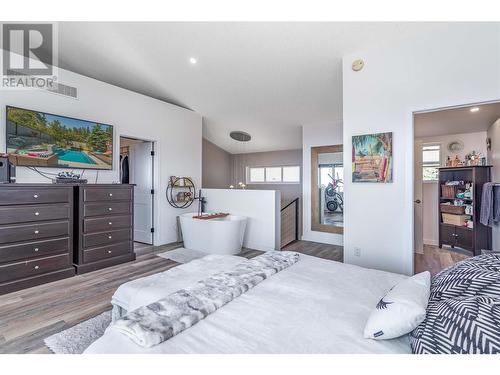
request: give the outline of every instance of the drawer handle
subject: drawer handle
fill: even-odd
[[[108,254],[111,254],[113,252],[110,250],[108,250]]]
[[[112,222],[107,223],[110,225],[112,225]]]
[[[109,196],[112,197],[114,195],[111,193],[109,193]]]
[[[37,265],[33,268],[36,270],[40,269],[39,268],[39,266]]]
[[[37,194],[34,194],[33,196],[35,199],[39,197]]]
[[[112,208],[110,207],[107,209],[110,211],[112,211]]]
[[[39,234],[39,230],[35,230],[34,232],[35,234]]]
[[[112,236],[110,235],[107,237],[110,239],[112,239]]]
[[[34,251],[37,252],[39,251],[39,248],[34,248]]]
[[[41,214],[39,212],[35,212],[35,216],[39,216]]]

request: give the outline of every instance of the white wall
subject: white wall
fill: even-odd
[[[114,125],[114,169],[110,171],[99,171],[99,183],[117,182],[119,178],[118,157],[119,136],[123,135],[155,141],[156,159],[155,187],[156,191],[155,240],[156,245],[177,241],[176,216],[183,211],[168,206],[164,192],[170,175],[192,176],[197,186],[201,186],[202,121],[201,116],[191,111],[136,93],[67,71],[59,69],[59,82],[78,88],[78,100],[40,90],[0,91],[0,150],[5,150],[5,106],[9,105]],[[17,182],[50,182],[39,175],[25,168],[17,168]],[[93,182],[96,175],[95,171],[86,170],[84,177]],[[53,173],[59,170],[39,168],[40,170]]]
[[[448,156],[453,160],[457,154],[460,160],[465,160],[465,155],[473,151],[479,152],[483,157],[487,156],[486,141],[487,134],[486,131],[477,132],[418,138],[417,140],[423,143],[439,143],[441,146],[441,162],[444,167]],[[438,185],[437,181],[427,181],[423,183],[422,199],[423,209],[422,215],[423,227],[423,238],[424,244],[438,245],[439,237],[439,222],[437,213],[438,197]],[[447,149],[447,145],[451,142],[457,140],[463,141],[464,147],[460,152],[452,153]]]
[[[491,170],[492,174],[492,181],[500,183],[500,118],[493,124],[492,124],[488,130],[487,134],[491,141],[491,149],[488,153],[488,159],[489,163],[493,166]],[[494,224],[492,230],[492,248],[496,250],[500,250],[500,224]]]
[[[333,121],[335,122],[303,125],[303,234],[302,239],[305,240],[338,245],[343,245],[343,235],[321,232],[311,230],[311,147],[320,146],[338,145],[343,143],[342,130],[342,121]],[[346,148],[344,145],[344,161],[345,163]],[[350,155],[350,148],[347,148],[347,154]],[[350,209],[345,205],[345,210]]]
[[[413,271],[413,123],[412,112],[442,107],[500,99],[500,25],[496,24],[449,24],[440,30],[374,49],[359,52],[343,57],[343,104],[344,148],[349,149],[352,135],[393,131],[394,182],[386,184],[378,183],[354,184],[346,177],[345,194],[344,261],[350,263],[411,275]],[[352,61],[361,57],[365,62],[364,70],[355,73],[351,68]],[[350,153],[344,153],[345,176],[349,176],[352,172]],[[354,248],[361,248],[361,257],[354,256]]]
[[[225,212],[236,215],[241,215],[247,217],[247,224],[243,246],[248,248],[265,251],[275,250],[279,250],[281,241],[281,231],[280,192],[273,190],[250,190],[228,189],[203,189],[202,193],[206,200],[206,212]]]

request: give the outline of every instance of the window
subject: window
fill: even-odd
[[[440,156],[441,152],[440,148],[440,144],[424,144],[422,147],[422,157],[423,177],[423,181],[437,181],[438,177],[438,169],[441,165],[441,158]]]
[[[300,182],[300,167],[296,166],[293,166],[289,167],[283,167],[283,182]]]
[[[300,183],[300,166],[271,166],[269,167],[247,167],[247,184],[267,184],[296,183]]]
[[[265,178],[266,182],[281,182],[282,180],[282,175],[281,177],[282,172],[282,168],[280,167],[268,167],[266,168],[265,169]]]
[[[249,181],[254,182],[265,182],[265,168],[250,168],[249,179]]]

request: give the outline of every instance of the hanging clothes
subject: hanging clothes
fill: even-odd
[[[128,155],[127,155],[123,157],[121,164],[121,183],[126,184],[130,183],[129,182],[129,164]]]
[[[492,226],[494,222],[500,222],[500,188],[497,184],[492,182],[487,182],[483,186],[480,209],[480,223],[486,226]]]
[[[493,219],[496,223],[500,222],[500,187],[497,183],[493,188],[493,197],[494,201],[493,206]]]
[[[122,166],[123,156],[121,153],[119,156],[119,180],[121,183],[122,179]]]

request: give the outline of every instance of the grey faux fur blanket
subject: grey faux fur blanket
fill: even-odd
[[[114,323],[110,328],[118,330],[127,336],[137,344],[144,347],[151,347],[169,339],[203,319],[207,316],[269,277],[296,263],[299,259],[299,253],[290,252],[272,251],[241,263],[229,271],[217,273],[206,279],[198,282],[193,286],[178,291],[154,303],[136,309]]]

